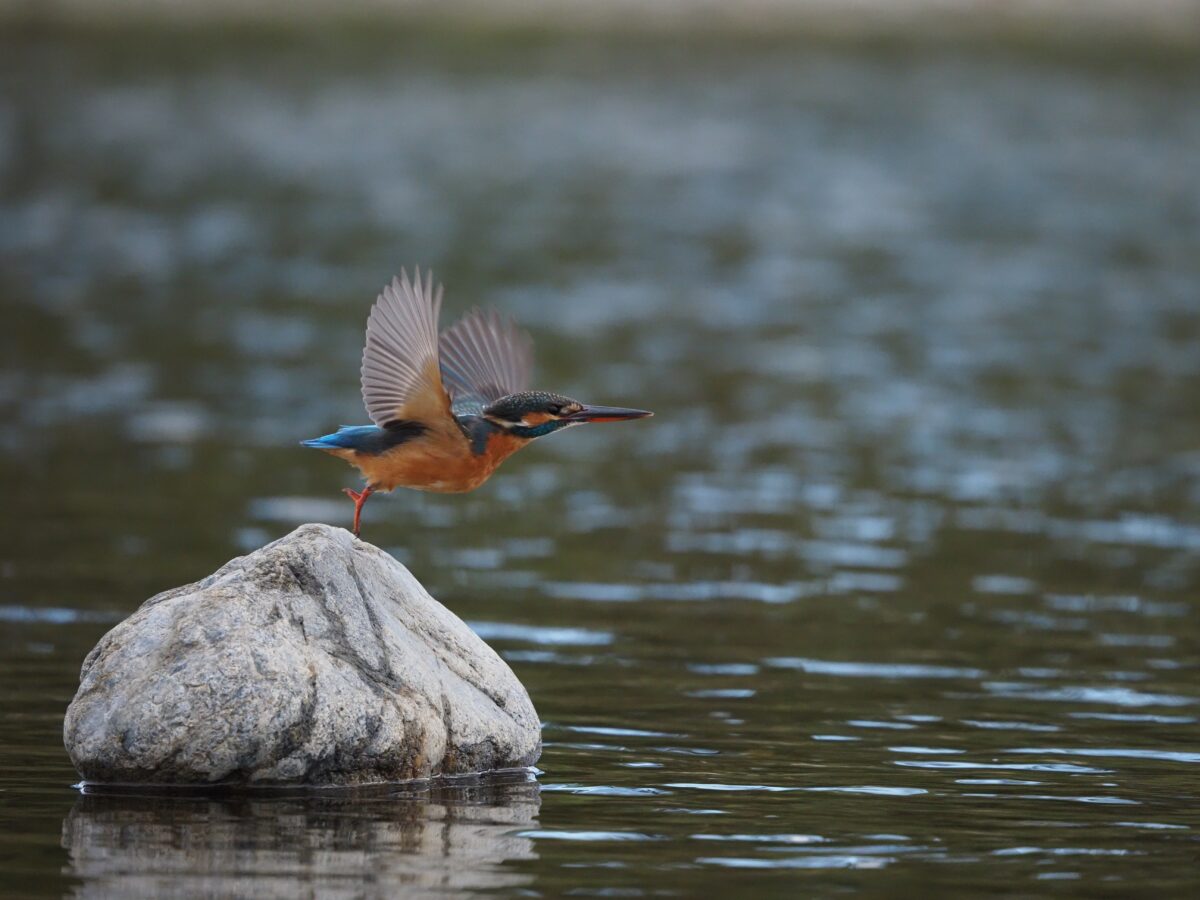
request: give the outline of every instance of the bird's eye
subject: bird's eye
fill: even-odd
[[[546,411],[550,414],[556,416],[560,415],[562,411],[562,406],[559,404],[551,404],[546,407]]]

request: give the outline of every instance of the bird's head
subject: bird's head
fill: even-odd
[[[568,427],[593,422],[611,422],[652,416],[650,411],[629,408],[587,405],[565,396],[548,392],[531,391],[507,395],[484,409],[483,417],[494,425],[515,436],[530,439],[540,437]]]

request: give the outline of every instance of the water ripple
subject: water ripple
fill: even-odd
[[[953,781],[957,784],[980,786],[1035,786],[1043,784],[1043,782],[1033,780],[1021,779],[989,778],[960,778]]]
[[[1052,772],[1074,774],[1109,774],[1112,770],[1070,764],[1038,763],[1023,764],[1013,763],[976,763],[961,761],[931,760],[894,760],[893,765],[902,767],[926,769],[981,770],[1008,770]]]
[[[644,797],[668,795],[672,792],[650,787],[632,787],[605,785],[551,784],[543,784],[540,788],[542,792],[559,793],[568,793],[577,795],[596,796],[629,797]]]
[[[972,590],[978,593],[1014,595],[1029,595],[1035,593],[1037,589],[1036,584],[1030,580],[1019,576],[999,575],[983,575],[975,577],[972,581]]]
[[[1116,848],[1049,848],[1026,846],[1003,848],[992,851],[993,856],[1014,856],[1037,855],[1064,856],[1118,856],[1143,855],[1140,851]]]
[[[961,723],[977,728],[995,730],[1010,730],[1040,732],[1056,732],[1061,730],[1060,726],[1050,724],[988,720],[962,719]]]
[[[579,600],[594,602],[632,602],[641,599],[643,595],[641,588],[634,585],[618,583],[567,582],[547,582],[541,586],[541,591],[551,598]]]
[[[627,831],[612,831],[529,830],[516,832],[517,836],[538,840],[554,840],[588,842],[646,842],[666,840],[666,836]]]
[[[1100,805],[1141,805],[1140,801],[1124,798],[1109,796],[1069,796],[1047,795],[1017,795],[1017,799],[1038,800],[1061,801]]]
[[[962,754],[967,751],[961,749],[939,748],[915,746],[891,746],[886,749],[892,752],[927,755],[947,755]]]
[[[892,786],[878,786],[865,785],[861,786],[813,787],[802,788],[803,791],[818,793],[834,793],[859,794],[881,796],[911,796],[927,794],[927,790],[919,788]]]
[[[1048,689],[1035,685],[1020,683],[989,682],[982,686],[993,695],[1018,699],[1058,702],[1076,702],[1106,704],[1121,706],[1183,706],[1197,703],[1195,698],[1172,694],[1158,694],[1142,692],[1127,688],[1076,686]]]
[[[1197,721],[1196,717],[1190,716],[1143,714],[1106,713],[1098,712],[1069,712],[1068,716],[1078,719],[1093,719],[1097,720],[1133,723],[1178,724],[1191,724]]]
[[[1045,755],[1069,755],[1089,757],[1142,759],[1189,763],[1200,763],[1200,752],[1173,751],[1149,749],[1123,748],[1016,748],[1005,751],[1011,753]]]
[[[687,667],[689,671],[706,675],[749,676],[757,674],[760,670],[758,665],[743,663],[709,664],[690,663]]]
[[[85,623],[94,624],[105,624],[118,622],[125,616],[121,613],[78,609],[62,607],[30,607],[15,605],[2,605],[0,609],[0,621],[12,623],[67,624]]]
[[[522,624],[481,621],[468,622],[474,632],[485,641],[491,640],[525,642],[553,646],[600,646],[612,643],[614,638],[611,632],[598,631],[584,628],[560,627],[545,627]]]
[[[807,834],[730,834],[726,835],[710,834],[692,834],[690,839],[708,841],[761,843],[766,844],[803,845],[808,845],[825,843],[827,839],[819,835]]]
[[[603,726],[561,726],[544,723],[543,729],[562,728],[569,731],[581,733],[621,737],[652,737],[656,738],[667,737],[686,737],[686,735],[675,733],[630,728]]]
[[[890,857],[884,856],[829,855],[823,856],[795,857],[770,860],[751,858],[717,857],[702,857],[695,860],[696,864],[721,866],[731,868],[752,869],[882,869],[896,860]]]
[[[677,782],[664,785],[669,788],[738,793],[745,792],[759,792],[774,793],[793,792],[801,789],[794,787],[787,787],[771,785],[746,784],[699,783],[691,782]]]
[[[776,668],[796,669],[809,674],[820,674],[844,677],[858,677],[896,679],[934,679],[949,678],[976,679],[984,676],[984,672],[980,669],[930,665],[852,662],[832,661],[798,657],[776,657],[763,660],[764,664]]]

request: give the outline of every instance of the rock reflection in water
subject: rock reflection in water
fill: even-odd
[[[531,876],[506,866],[509,861],[536,859],[533,841],[517,833],[537,824],[540,800],[538,783],[524,773],[492,776],[486,779],[411,788],[391,786],[225,795],[202,793],[124,793],[110,789],[82,794],[63,823],[63,844],[69,855],[67,874],[80,880],[73,895],[80,897],[160,898],[169,896],[358,897],[372,894],[418,896],[524,886]]]

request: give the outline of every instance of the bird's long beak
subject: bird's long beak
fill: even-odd
[[[585,405],[577,412],[565,417],[568,421],[591,422],[611,422],[642,418],[652,416],[652,412],[644,410],[630,408],[603,406],[591,406]]]

